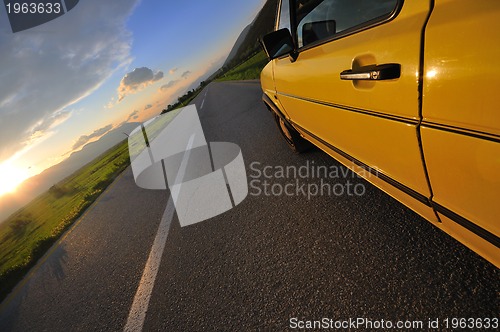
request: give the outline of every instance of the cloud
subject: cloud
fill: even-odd
[[[104,107],[107,109],[111,109],[116,105],[116,101],[114,96]]]
[[[102,128],[95,130],[92,134],[88,135],[83,135],[75,142],[73,146],[73,150],[76,150],[81,147],[88,143],[91,140],[95,138],[99,139],[100,138],[110,131],[113,127],[114,126],[110,124]]]
[[[71,112],[67,111],[60,111],[49,115],[41,120],[30,130],[31,134],[29,140],[31,141],[35,140],[39,137],[45,136],[48,132],[63,123],[71,117]]]
[[[134,110],[127,118],[127,119],[120,123],[116,126],[117,128],[120,127],[125,124],[131,120],[135,120],[139,118],[139,110]]]
[[[153,107],[153,105],[149,104],[145,106],[144,110],[147,110]]]
[[[176,85],[179,81],[180,80],[174,80],[170,81],[166,84],[160,87],[160,90],[163,91],[164,91]]]
[[[186,71],[180,76],[185,79],[186,79],[191,75],[191,71]]]
[[[139,110],[133,110],[135,111],[131,113],[128,117],[126,121],[124,121],[124,123],[130,121],[132,119],[136,119],[140,116],[138,116],[139,112]]]
[[[176,72],[177,72],[179,68],[175,67],[177,68],[173,68],[169,70],[169,74],[172,75]]]
[[[135,93],[141,90],[157,81],[161,80],[164,76],[164,73],[161,71],[155,73],[150,69],[146,67],[142,67],[135,69],[131,72],[125,75],[121,81],[118,91],[119,97],[119,101],[123,100],[127,95]]]
[[[28,31],[12,34],[5,20],[0,22],[0,80],[0,148],[0,162],[9,158],[27,147],[34,139],[50,134],[52,129],[69,118],[70,114],[63,111],[95,90],[118,69],[128,65],[131,61],[130,53],[132,41],[131,34],[126,29],[126,21],[138,0],[123,0],[118,2],[81,1],[76,9],[52,21]]]

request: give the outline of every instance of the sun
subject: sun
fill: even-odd
[[[0,164],[0,196],[10,193],[15,192],[18,186],[25,180],[29,177],[28,171],[21,168],[15,166],[9,163]]]

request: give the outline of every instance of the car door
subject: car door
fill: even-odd
[[[499,94],[500,80],[500,2],[494,0],[472,1],[460,1],[442,0],[437,2],[427,27],[425,41],[425,74],[424,78],[422,135],[423,149],[434,194],[433,202],[443,221],[443,227],[463,242],[472,245],[478,242],[475,236],[486,240],[489,244],[475,245],[475,250],[488,257],[496,256],[497,265],[500,255],[500,158],[500,98]]]
[[[382,178],[420,201],[427,203],[431,195],[422,159],[417,127],[420,121],[419,91],[422,32],[430,10],[430,1],[366,0],[302,0],[292,1],[282,0],[278,28],[288,27],[291,31],[298,50],[297,54],[274,60],[274,73],[277,97],[295,127],[350,159],[368,166],[377,168]],[[285,17],[289,11],[291,19]]]

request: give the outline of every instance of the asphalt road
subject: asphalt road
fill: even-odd
[[[330,186],[360,185],[365,190],[363,195],[319,195],[308,199],[301,194],[273,196],[256,195],[258,189],[252,188],[246,200],[227,213],[198,224],[182,228],[174,214],[143,327],[143,331],[266,330],[287,330],[292,317],[309,320],[329,318],[342,320],[361,317],[377,320],[414,320],[499,317],[499,270],[364,180],[349,176],[323,179]],[[73,229],[63,238],[2,305],[0,313],[0,331],[121,331],[125,325],[168,199],[168,192],[145,190],[137,187],[129,169],[123,173]],[[236,143],[241,147],[249,180],[253,180],[258,169],[268,166],[342,166],[318,149],[301,155],[293,154],[282,140],[270,114],[262,104],[260,87],[257,82],[211,83],[195,100],[208,141],[224,141]],[[285,185],[297,180],[273,177],[271,183]],[[319,184],[320,179],[300,178],[300,184]]]

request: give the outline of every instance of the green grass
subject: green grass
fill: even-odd
[[[204,86],[199,86],[190,97],[185,100],[181,102],[179,101],[173,105],[171,107],[170,104],[168,109],[163,111],[161,114],[165,114],[178,109],[185,107],[191,103],[199,94],[204,88]]]
[[[15,213],[0,225],[0,302],[61,236],[85,211],[116,178],[123,171],[130,165],[130,156],[141,152],[144,147],[143,133],[139,130],[130,137],[131,148],[126,140],[109,150],[67,178],[53,186],[46,192]],[[147,125],[148,138],[152,141],[168,123],[173,120],[180,110],[175,110],[151,120]]]
[[[194,94],[180,105],[175,108],[174,109],[174,110],[185,107],[191,103],[200,93],[203,89],[204,88],[199,88]]]
[[[57,240],[84,212],[97,198],[130,163],[129,158],[127,143],[123,142],[101,156],[69,177],[55,185],[13,215],[0,225],[0,299],[3,299],[14,286]]]
[[[138,131],[130,137],[130,151],[127,141],[122,142],[51,188],[15,213],[0,225],[0,301],[4,298],[71,225],[81,217],[86,210],[115,179],[122,172],[130,165],[130,158],[141,152],[144,147],[142,131]],[[264,53],[260,52],[243,63],[229,71],[218,81],[258,79],[261,71],[268,61]],[[148,123],[147,128],[149,140],[153,140],[164,127],[181,111],[180,107],[187,105],[202,91],[202,87],[175,109],[159,117]]]
[[[228,71],[224,76],[216,80],[219,81],[243,80],[260,79],[260,74],[262,70],[268,62],[267,57],[263,51],[261,51],[238,66]]]

